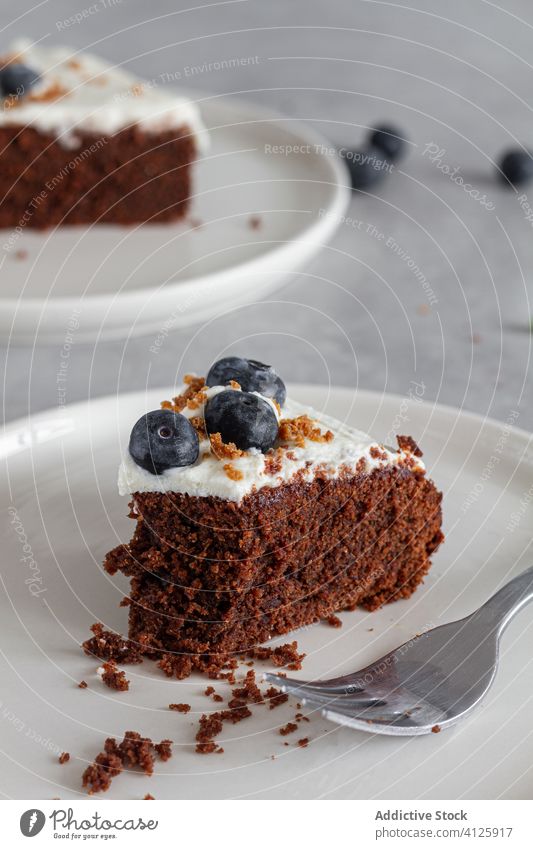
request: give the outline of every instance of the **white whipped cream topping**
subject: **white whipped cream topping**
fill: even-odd
[[[178,96],[170,89],[145,83],[123,69],[115,67],[95,55],[64,47],[49,48],[31,44],[30,40],[18,40],[11,45],[6,55],[17,55],[17,61],[40,73],[41,78],[29,93],[40,95],[58,87],[66,92],[56,99],[37,101],[22,97],[16,106],[0,110],[0,126],[13,125],[30,126],[43,133],[55,135],[65,147],[74,148],[80,144],[77,132],[87,132],[102,135],[112,135],[131,125],[139,125],[145,132],[156,132],[187,127],[194,136],[199,151],[207,148],[207,134],[196,105],[187,98]]]
[[[322,431],[331,430],[335,437],[330,442],[315,442],[307,439],[304,447],[290,446],[291,458],[283,451],[280,471],[270,475],[266,467],[268,456],[255,449],[248,451],[244,456],[233,459],[220,459],[211,453],[209,440],[201,440],[199,459],[193,466],[169,469],[160,475],[155,475],[137,465],[127,449],[119,469],[118,483],[120,495],[129,495],[136,492],[171,492],[203,497],[211,496],[238,502],[245,496],[264,487],[277,487],[290,481],[299,472],[305,481],[312,482],[318,470],[333,480],[349,468],[355,473],[358,461],[365,458],[367,472],[380,468],[416,463],[416,468],[424,470],[421,460],[404,451],[385,448],[366,434],[339,421],[288,399],[282,409],[282,418],[293,418],[306,414],[315,421]],[[228,463],[243,476],[238,480],[230,479],[223,467]],[[181,412],[185,417],[203,416],[203,405],[192,410],[186,408]],[[207,399],[230,388],[226,385],[207,389]],[[377,448],[383,456],[373,457],[371,451]],[[275,405],[265,398],[272,406],[278,416]]]

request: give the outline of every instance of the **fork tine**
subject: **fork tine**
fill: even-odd
[[[293,683],[291,679],[280,678],[274,675],[267,678],[271,682],[274,678],[283,691],[297,698],[305,703],[314,704],[324,707],[332,706],[338,704],[342,704],[345,709],[351,708],[353,710],[364,710],[369,707],[378,706],[383,706],[386,702],[381,698],[374,697],[364,694],[357,693],[353,695],[346,695],[328,691],[322,692],[308,688],[301,687],[297,681]]]
[[[374,734],[398,736],[415,736],[429,734],[436,723],[432,725],[425,723],[418,724],[406,716],[399,715],[391,716],[377,714],[371,717],[367,715],[344,714],[333,710],[323,709],[322,714],[324,718],[338,725],[351,727],[356,730]]]
[[[282,688],[290,687],[296,687],[304,691],[308,691],[310,695],[317,694],[321,694],[330,696],[347,694],[352,695],[366,693],[364,689],[345,682],[343,685],[337,684],[330,684],[326,681],[308,681],[290,678],[278,675],[275,673],[265,673],[265,680]],[[331,679],[335,681],[342,679]]]
[[[402,698],[380,705],[376,704],[363,709],[357,709],[343,699],[331,700],[328,706],[322,706],[322,712],[325,718],[344,724],[350,724],[344,720],[362,721],[369,725],[375,724],[401,726],[405,728],[425,728],[429,731],[436,725],[441,725],[447,718],[446,712],[427,701],[418,699],[414,695],[412,701]],[[305,697],[305,703],[311,707],[312,699]],[[318,708],[322,703],[316,702]]]

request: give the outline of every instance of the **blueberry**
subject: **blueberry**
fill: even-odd
[[[273,446],[278,434],[278,422],[272,407],[267,401],[252,393],[232,390],[227,390],[219,393],[209,400],[205,409],[205,420],[207,432],[211,434],[220,433],[223,443],[234,443],[239,449],[244,450],[255,448],[265,452]]]
[[[514,186],[518,186],[527,183],[533,176],[533,158],[529,152],[519,149],[506,151],[501,157],[499,161],[500,177],[503,181]]]
[[[384,157],[383,153],[376,148],[371,147],[359,150],[350,150],[346,152],[345,157],[350,172],[352,189],[364,189],[373,186],[381,181],[389,169],[389,165]]]
[[[39,73],[22,64],[12,64],[6,66],[0,73],[0,88],[3,96],[11,96],[23,97],[35,84],[39,79]]]
[[[239,383],[244,392],[257,392],[266,397],[275,399],[281,407],[284,403],[286,398],[286,389],[282,380],[270,366],[254,360],[233,356],[229,356],[219,360],[210,368],[206,380],[207,386],[228,385],[232,379]]]
[[[393,126],[387,125],[379,125],[369,134],[369,140],[370,146],[377,148],[389,162],[393,162],[399,159],[404,155],[406,147],[404,134],[399,130]]]
[[[170,468],[192,465],[197,460],[199,453],[199,441],[197,433],[189,421],[182,415],[169,410],[155,410],[144,415],[137,421],[132,430],[129,445],[129,451],[136,464],[154,474],[160,474]]]

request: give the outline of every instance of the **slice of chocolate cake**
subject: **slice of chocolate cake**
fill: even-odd
[[[230,357],[215,364],[206,379],[187,376],[182,393],[136,423],[119,472],[120,493],[131,495],[131,515],[137,523],[132,541],[109,552],[104,565],[111,575],[119,570],[132,578],[129,605],[129,637],[147,653],[165,656],[164,669],[181,677],[195,667],[204,668],[222,657],[243,652],[270,638],[333,615],[336,611],[361,605],[371,610],[393,600],[410,596],[430,567],[430,557],[441,542],[441,495],[427,477],[415,442],[407,437],[398,437],[398,450],[380,445],[366,435],[342,423],[287,400],[283,383],[270,368],[254,361]]]
[[[46,228],[66,224],[167,222],[183,217],[191,192],[191,164],[205,144],[206,136],[196,105],[164,85],[164,75],[146,84],[129,73],[92,55],[65,48],[48,48],[25,40],[17,42],[4,54],[0,63],[0,93],[3,99],[0,114],[0,227]]]

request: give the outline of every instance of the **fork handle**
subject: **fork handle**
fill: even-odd
[[[473,618],[481,618],[484,622],[488,621],[492,624],[492,628],[500,636],[509,623],[520,610],[533,600],[533,567],[531,567],[507,583],[499,590],[472,615]]]

